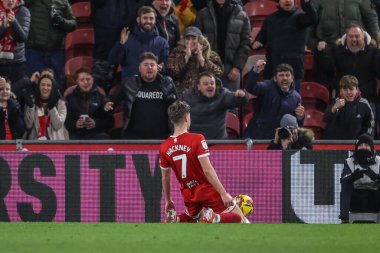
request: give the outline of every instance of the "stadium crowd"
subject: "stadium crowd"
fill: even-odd
[[[205,134],[207,139],[247,138],[272,140],[272,144],[297,142],[299,128],[308,131],[306,145],[285,145],[284,149],[311,147],[313,139],[355,139],[366,132],[376,139],[379,135],[380,99],[378,92],[380,75],[380,36],[379,19],[380,1],[370,0],[245,0],[102,0],[80,1],[56,0],[0,0],[0,139],[9,140],[22,138],[32,140],[105,139],[166,139],[174,129],[168,119],[167,109],[175,100],[183,100],[191,104],[192,132]],[[278,134],[296,125],[297,134]],[[323,101],[321,92],[327,90],[327,98]],[[282,120],[285,115],[294,120]],[[283,122],[293,122],[289,126]]]

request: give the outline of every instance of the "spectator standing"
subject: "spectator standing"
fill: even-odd
[[[327,108],[324,115],[324,120],[327,124],[324,133],[324,139],[348,140],[358,138],[360,135],[365,133],[369,135],[373,135],[374,125],[374,115],[370,105],[367,100],[361,97],[358,87],[359,87],[358,79],[356,77],[349,75],[341,77],[340,84],[340,96],[331,104]]]
[[[23,133],[24,135],[25,126],[23,114],[19,104],[15,99],[11,98],[11,85],[10,81],[0,76],[0,140],[13,140],[22,138]]]
[[[334,93],[338,94],[340,79],[345,75],[354,75],[358,80],[362,97],[367,99],[371,103],[375,102],[377,91],[377,78],[380,78],[380,50],[375,45],[371,44],[371,38],[359,25],[352,25],[347,28],[345,35],[338,41],[338,45],[334,46],[331,50],[324,50],[317,52],[316,56],[321,70],[329,76],[336,76],[333,80],[333,87]]]
[[[208,139],[227,139],[226,122],[227,110],[240,106],[247,102],[247,97],[245,92],[239,89],[234,92],[232,92],[222,86],[222,82],[218,79],[216,80],[214,75],[209,72],[202,72],[197,85],[187,90],[183,94],[182,99],[190,105],[191,111],[192,123],[191,121],[190,132],[199,133],[203,135]]]
[[[211,50],[217,52],[221,58],[224,65],[224,73],[221,79],[225,87],[232,91],[234,91],[240,87],[240,78],[241,72],[245,65],[248,58],[248,54],[251,43],[251,29],[250,22],[246,13],[241,6],[232,0],[213,0],[208,2],[207,6],[198,12],[197,17],[195,22],[195,26],[199,27],[203,34],[208,40],[211,46]]]
[[[93,64],[93,75],[95,83],[107,91],[111,88],[113,82],[114,74],[116,70],[116,66],[112,64],[108,61],[108,56],[113,46],[118,40],[120,36],[120,32],[124,27],[132,25],[127,23],[130,15],[136,17],[137,9],[134,14],[128,12],[128,5],[134,1],[122,0],[91,0],[91,16],[94,29],[94,38],[95,42],[93,55],[94,59]]]
[[[311,26],[317,20],[317,15],[309,0],[302,0],[301,4],[303,11],[296,5],[294,0],[279,0],[278,10],[270,15],[266,16],[264,23],[261,28],[252,47],[256,50],[266,45],[266,55],[267,63],[264,72],[264,78],[269,79],[273,76],[274,69],[281,63],[286,63],[292,66],[294,73],[294,78],[295,88],[299,93],[304,72],[304,62],[306,41],[307,27]]]
[[[140,55],[145,52],[153,52],[158,58],[160,72],[163,69],[169,54],[169,46],[167,41],[159,35],[157,27],[155,26],[156,22],[156,12],[152,7],[144,6],[138,10],[137,25],[132,30],[127,27],[123,28],[120,35],[120,41],[116,42],[109,55],[109,61],[114,64],[121,64],[122,68],[122,79],[138,74],[139,63],[138,60]]]
[[[337,39],[341,38],[346,32],[346,28],[354,24],[364,28],[369,34],[373,38],[379,43],[380,41],[380,32],[377,15],[375,10],[371,4],[371,0],[337,0],[333,1],[329,0],[313,0],[312,3],[318,15],[318,19],[314,26],[310,30],[308,38],[308,46],[315,55],[316,60],[314,66],[316,76],[318,76],[318,81],[330,87],[333,76],[328,76],[319,69],[325,67],[317,60],[322,54],[328,52],[335,44]]]
[[[184,37],[175,49],[170,53],[167,64],[167,68],[168,72],[174,79],[176,86],[177,93],[180,94],[186,89],[195,87],[198,82],[200,73],[205,72],[213,73],[216,77],[220,77],[223,73],[223,64],[218,54],[210,49],[210,45],[207,40],[202,34],[198,27],[191,26],[185,29]]]
[[[0,76],[7,76],[10,80],[13,83],[27,76],[26,69],[25,44],[28,36],[30,24],[30,12],[24,5],[24,0],[2,0],[0,3],[0,43],[1,47],[0,54]]]
[[[179,23],[178,18],[174,14],[174,9],[172,4],[172,0],[152,0],[152,7],[156,10],[157,18],[156,25],[158,29],[160,36],[166,39],[168,43],[171,51],[176,45],[180,38]]]
[[[38,90],[33,98],[30,93],[25,93],[25,104],[24,117],[27,130],[24,135],[24,139],[33,140],[68,140],[68,133],[64,125],[67,114],[66,104],[56,86],[54,78],[49,75],[45,75],[40,77],[37,86],[38,84]]]
[[[355,150],[352,156],[345,160],[340,180],[341,185],[340,202],[340,213],[339,217],[342,221],[342,223],[348,223],[349,217],[349,211],[367,213],[378,213],[380,210],[380,157],[376,155],[373,140],[369,135],[365,134],[359,136],[355,143]]]
[[[125,120],[122,134],[124,139],[163,139],[168,137],[170,133],[169,121],[167,111],[168,106],[177,99],[175,88],[172,79],[158,73],[158,59],[153,53],[147,52],[141,55],[139,59],[139,75],[126,78],[116,91],[110,97],[110,102],[106,103],[104,109],[107,111],[113,110],[115,104],[116,106],[122,102]]]
[[[108,131],[110,130],[113,125],[113,115],[110,113],[103,110],[103,107],[105,96],[99,92],[98,88],[94,83],[91,71],[85,68],[79,68],[76,73],[76,77],[77,87],[71,93],[66,96],[67,117],[65,122],[65,126],[69,133],[70,140],[100,140],[109,139]]]
[[[29,35],[26,47],[26,53],[28,76],[30,76],[35,72],[47,67],[51,68],[54,70],[58,88],[62,91],[64,88],[63,82],[64,72],[64,45],[66,33],[73,31],[77,25],[76,20],[72,13],[70,5],[67,0],[25,0],[25,3],[31,14],[31,23]]]
[[[302,125],[304,117],[304,108],[301,103],[301,96],[294,88],[293,82],[294,78],[293,70],[291,66],[287,64],[281,64],[276,67],[273,79],[260,82],[258,82],[259,74],[265,67],[265,60],[258,60],[254,68],[249,73],[246,90],[257,97],[257,101],[255,107],[255,111],[252,119],[249,123],[244,134],[245,137],[255,139],[272,139],[276,129],[280,124],[282,117],[286,114],[290,114],[296,117],[298,125]]]

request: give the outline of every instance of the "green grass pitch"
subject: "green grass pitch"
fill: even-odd
[[[265,253],[269,252],[312,253],[330,252],[337,253],[364,252],[362,253],[380,252],[380,226],[375,224],[312,225],[308,224],[173,224],[139,223],[29,223],[0,223],[0,253],[34,252],[39,253],[51,252],[58,253],[62,252],[66,253],[77,252],[83,253],[112,252],[131,252],[176,253],[249,252]]]

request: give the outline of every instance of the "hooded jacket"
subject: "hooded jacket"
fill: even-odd
[[[130,34],[128,39],[126,43],[122,45],[119,41],[116,42],[111,51],[107,59],[112,63],[116,65],[121,63],[122,69],[122,80],[127,77],[130,77],[138,74],[139,60],[138,60],[140,55],[145,52],[151,52],[155,54],[158,58],[158,64],[162,63],[166,63],[169,53],[169,47],[168,43],[164,38],[159,35],[157,27],[154,27],[151,32],[146,32],[141,30],[139,25],[135,25],[133,30]]]

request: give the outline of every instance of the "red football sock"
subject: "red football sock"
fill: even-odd
[[[235,213],[223,213],[219,214],[220,216],[220,223],[241,223],[242,218],[241,217],[239,214]]]
[[[197,222],[197,220],[190,217],[186,214],[184,213],[177,215],[177,219],[179,219],[179,221],[177,222],[184,223],[193,223]]]

